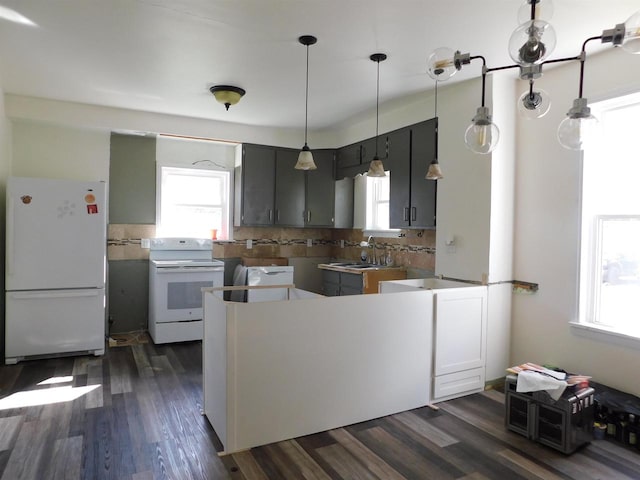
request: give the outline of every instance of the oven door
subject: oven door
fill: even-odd
[[[150,269],[149,301],[149,318],[151,322],[160,323],[202,320],[203,316],[201,288],[218,287],[224,286],[224,267],[187,267],[165,268],[152,265]],[[222,298],[222,292],[216,293]]]

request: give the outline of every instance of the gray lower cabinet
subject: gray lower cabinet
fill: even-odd
[[[335,296],[358,295],[364,293],[363,282],[363,275],[354,273],[340,272],[329,270],[322,270],[323,280],[323,292],[325,296]]]

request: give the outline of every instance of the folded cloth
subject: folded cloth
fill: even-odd
[[[525,370],[518,373],[516,389],[517,392],[528,392],[544,390],[556,401],[560,398],[562,394],[568,385],[566,381],[560,380],[536,371],[530,370]]]

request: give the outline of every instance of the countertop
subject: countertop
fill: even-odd
[[[378,271],[406,271],[405,267],[399,267],[351,262],[331,262],[333,263],[318,264],[318,268],[322,269],[348,273],[363,274],[367,272]]]

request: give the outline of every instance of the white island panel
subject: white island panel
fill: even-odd
[[[219,325],[210,331],[222,334],[221,319],[210,318],[207,309],[211,302],[219,304],[211,311],[219,314],[221,304],[226,310],[226,346],[206,334],[204,349],[217,348],[226,352],[226,375],[222,375],[217,366],[205,364],[205,412],[223,442],[226,453],[351,424],[427,405],[430,395],[432,327],[423,314],[433,309],[432,295],[421,292],[406,292],[395,295],[365,295],[342,297],[330,297],[251,304],[223,302],[209,293],[205,293],[205,332],[212,325]],[[222,400],[213,409],[207,404],[220,396],[216,389],[226,389],[226,415],[224,420],[210,415],[222,416]],[[220,355],[206,353],[206,362],[215,358],[220,362]],[[220,435],[217,425],[221,425],[225,435]]]

